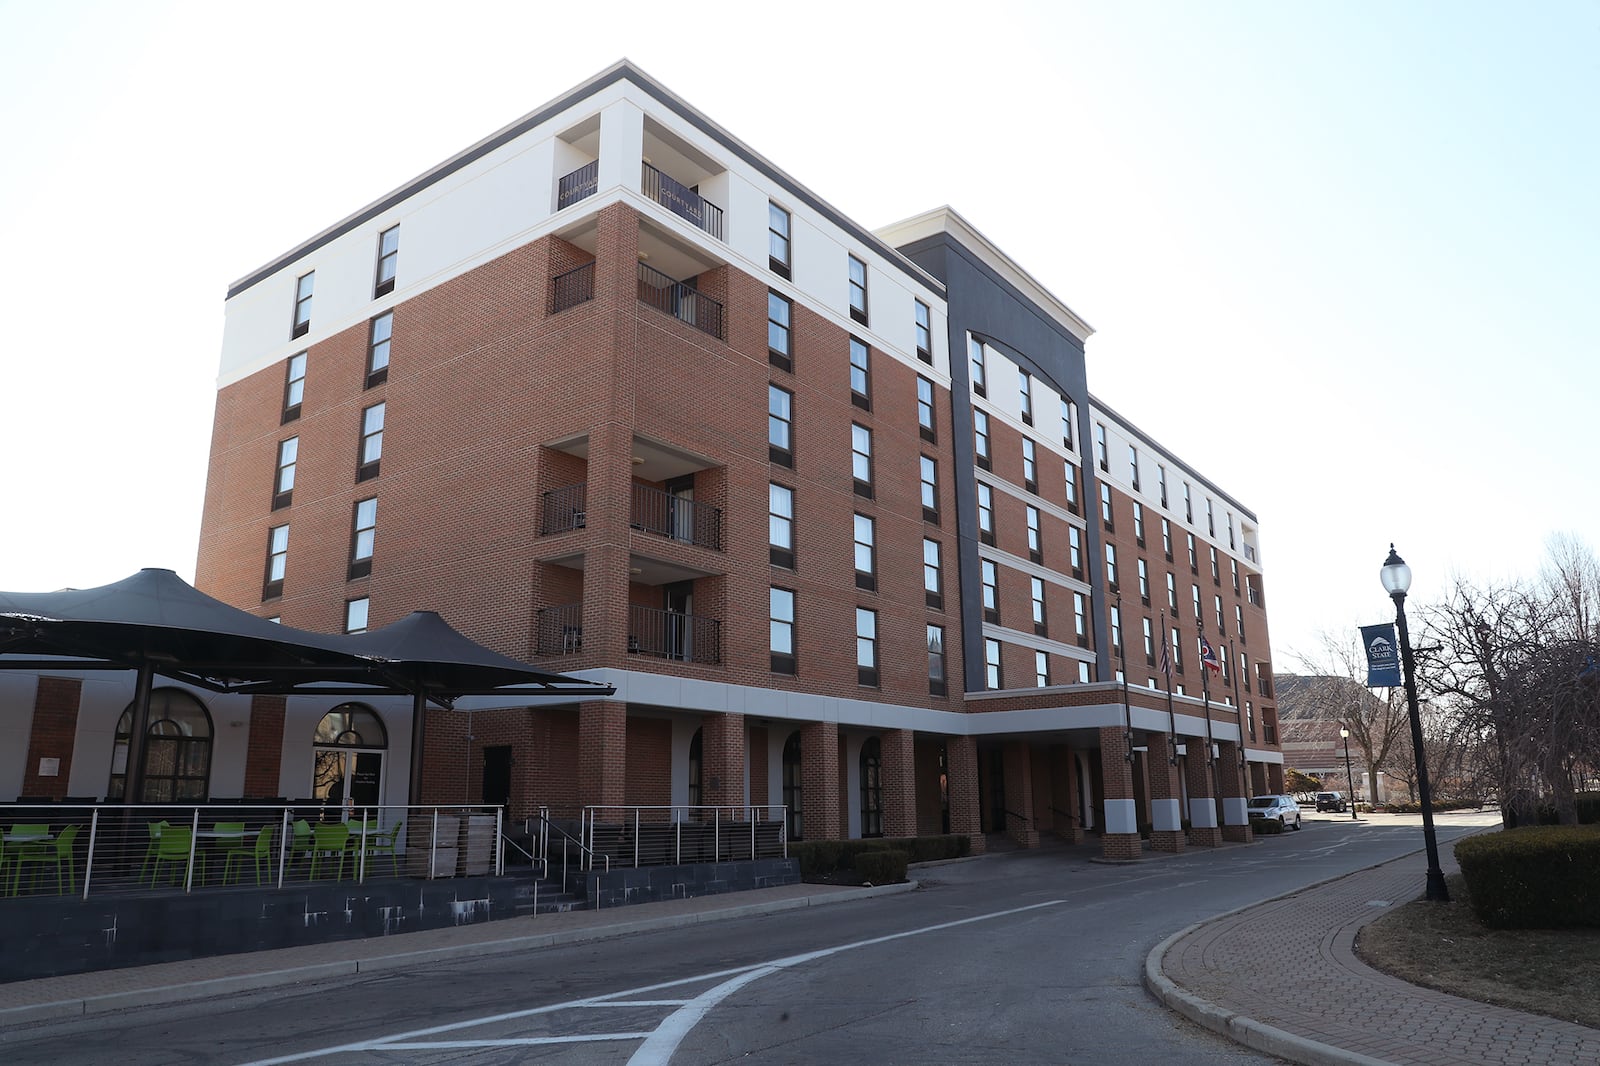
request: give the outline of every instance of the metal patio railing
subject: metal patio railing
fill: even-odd
[[[329,805],[318,799],[280,803],[210,801],[200,804],[0,804],[0,900],[33,895],[164,891],[191,892],[242,886],[273,887],[323,881],[365,882],[372,877],[436,878],[504,873],[504,807],[483,805]]]
[[[787,857],[786,807],[782,805],[748,806],[675,805],[671,806],[587,806],[581,812],[581,833],[586,855],[592,860],[603,856],[620,866],[675,865]]]

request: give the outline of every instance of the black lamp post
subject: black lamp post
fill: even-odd
[[[1414,662],[1404,607],[1404,603],[1411,581],[1411,570],[1391,545],[1390,552],[1380,572],[1382,584],[1395,603],[1405,691],[1407,697],[1428,864],[1426,888],[1426,898],[1430,901],[1449,902],[1449,895],[1440,866],[1431,805],[1431,794],[1425,759],[1423,735],[1414,674]]]
[[[1352,820],[1357,820],[1356,803],[1356,797],[1353,786],[1353,776],[1351,768],[1351,760],[1348,742],[1350,731],[1346,726],[1341,725],[1340,734],[1344,742],[1345,756],[1347,771],[1347,786],[1349,790],[1349,801]]]

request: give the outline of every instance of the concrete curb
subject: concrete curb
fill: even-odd
[[[145,1006],[163,1005],[355,974],[379,972],[409,966],[610,939],[645,932],[776,913],[907,892],[921,887],[915,880],[902,883],[684,913],[480,942],[385,954],[364,959],[315,964],[173,984],[101,995],[0,1009],[0,1027],[32,1024]]]

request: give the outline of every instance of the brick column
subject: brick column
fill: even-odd
[[[715,713],[702,716],[702,804],[742,808],[747,805],[745,786],[746,736],[744,715],[735,713]],[[733,816],[741,820],[745,817],[742,811]]]
[[[1105,819],[1101,828],[1103,856],[1112,859],[1132,859],[1141,856],[1142,846],[1138,830],[1131,755],[1127,733],[1121,726],[1100,728],[1099,735],[1105,805]]]
[[[969,836],[971,854],[980,854],[986,850],[986,842],[981,826],[976,739],[969,736],[949,738],[946,747],[950,828],[951,834]]]
[[[286,696],[256,695],[251,697],[251,704],[243,789],[243,796],[254,798],[270,798],[281,794],[281,765],[284,736]]]
[[[841,791],[839,785],[838,728],[835,722],[813,722],[801,727],[802,798],[803,836],[807,841],[843,839],[844,827],[841,817]]]
[[[1039,847],[1039,833],[1034,817],[1033,778],[1029,744],[1012,740],[1005,744],[1003,750],[1007,834],[1025,849]]]
[[[1284,771],[1281,763],[1267,763],[1266,767],[1269,787],[1267,791],[1272,794],[1284,794]]]
[[[1265,764],[1258,762],[1249,763],[1250,789],[1250,795],[1258,795],[1270,793],[1267,780]]]
[[[1152,830],[1151,844],[1153,851],[1182,852],[1187,844],[1182,826],[1181,793],[1175,747],[1169,734],[1165,733],[1146,734],[1147,748],[1147,772],[1151,793]]]
[[[1080,795],[1080,775],[1077,753],[1073,748],[1063,745],[1056,748],[1058,762],[1056,778],[1064,790],[1064,794],[1058,790],[1056,808],[1068,812],[1065,825],[1057,829],[1063,839],[1075,844],[1083,843],[1085,835]],[[1058,827],[1062,816],[1058,815]]]
[[[1190,737],[1187,742],[1187,754],[1183,760],[1190,802],[1190,843],[1199,846],[1215,847],[1220,845],[1222,838],[1218,825],[1212,773],[1207,743],[1203,737]]]
[[[890,730],[879,734],[881,760],[881,777],[883,801],[883,830],[886,837],[894,838],[917,836],[917,819],[914,732],[910,730]]]
[[[586,701],[579,705],[579,738],[578,771],[579,797],[581,805],[620,807],[625,804],[626,758],[626,705],[619,701]]]
[[[1240,764],[1242,750],[1237,742],[1218,741],[1219,757],[1217,766],[1223,818],[1222,836],[1225,841],[1249,843],[1254,839],[1250,829],[1246,804],[1244,772]]]
[[[66,797],[72,765],[81,695],[81,681],[77,679],[40,676],[37,682],[27,755],[20,795],[62,799]],[[42,759],[56,760],[54,775],[41,777],[39,772]]]

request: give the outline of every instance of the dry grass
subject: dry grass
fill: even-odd
[[[1458,876],[1447,879],[1452,902],[1445,904],[1416,901],[1396,908],[1359,931],[1355,953],[1370,966],[1404,980],[1483,1003],[1513,1008],[1600,1028],[1600,930],[1493,930],[1482,925],[1472,913],[1464,880]]]

